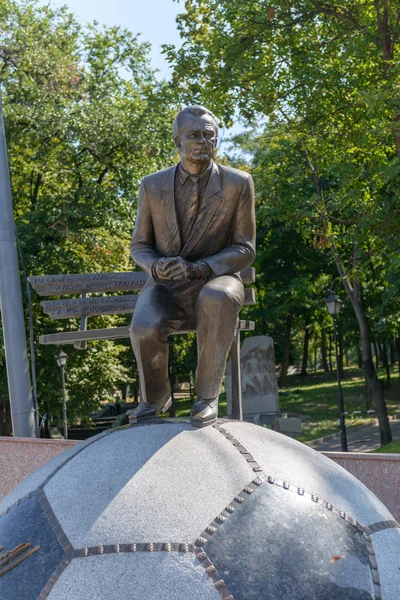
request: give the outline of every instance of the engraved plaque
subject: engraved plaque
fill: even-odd
[[[113,296],[98,297],[43,301],[41,303],[44,312],[50,316],[53,320],[58,319],[63,319],[94,315],[111,314],[119,314],[132,313],[138,299],[138,295],[127,295],[123,296]]]
[[[48,295],[56,295],[90,293],[119,291],[140,290],[145,284],[148,278],[147,274],[143,272],[123,272],[119,273],[70,274],[63,275],[33,276],[27,278],[39,295],[43,296]]]

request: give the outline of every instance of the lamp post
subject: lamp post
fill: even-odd
[[[68,356],[61,350],[59,354],[56,358],[57,363],[61,370],[62,387],[63,409],[64,436],[65,439],[68,439],[68,435],[67,412],[66,402],[65,381],[65,368]]]
[[[341,433],[341,449],[343,453],[348,451],[344,410],[344,402],[340,378],[339,359],[338,353],[337,332],[337,316],[343,303],[341,300],[334,295],[330,295],[326,300],[327,308],[333,319],[334,327],[334,337],[336,361],[338,392],[339,421]]]

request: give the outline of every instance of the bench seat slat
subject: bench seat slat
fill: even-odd
[[[81,274],[50,275],[44,276],[29,276],[28,280],[37,293],[41,296],[51,296],[74,295],[85,293],[93,293],[127,291],[137,291],[143,288],[148,278],[146,273],[139,271],[133,271],[131,272],[97,273]],[[255,279],[255,270],[252,266],[242,270],[240,274],[244,283],[254,283]]]
[[[63,332],[45,335],[39,337],[39,341],[41,345],[60,344],[73,344],[77,342],[110,339],[123,339],[129,337],[129,329],[128,325],[123,327],[97,329],[82,331]],[[238,329],[241,331],[245,331],[254,330],[255,326],[254,322],[245,320],[238,320]],[[194,332],[195,330],[182,329],[175,332],[178,334],[184,334]]]

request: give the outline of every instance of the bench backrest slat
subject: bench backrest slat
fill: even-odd
[[[138,299],[138,294],[131,294],[123,296],[96,296],[88,298],[82,298],[42,301],[41,303],[44,312],[50,316],[52,320],[61,319],[66,319],[97,315],[133,313]],[[250,288],[245,288],[245,305],[251,305],[255,304],[255,296],[254,289]]]
[[[73,295],[85,293],[93,293],[127,291],[137,291],[143,288],[148,278],[146,273],[139,271],[132,272],[99,273],[85,274],[72,274],[60,275],[32,276],[28,277],[29,282],[40,296],[50,296]],[[253,283],[255,280],[255,270],[252,266],[241,271],[241,276],[244,283]]]

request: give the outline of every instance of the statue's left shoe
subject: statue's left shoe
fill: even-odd
[[[199,396],[192,406],[190,412],[192,425],[198,427],[203,427],[214,424],[217,420],[218,416],[218,397],[209,399],[205,399]]]

